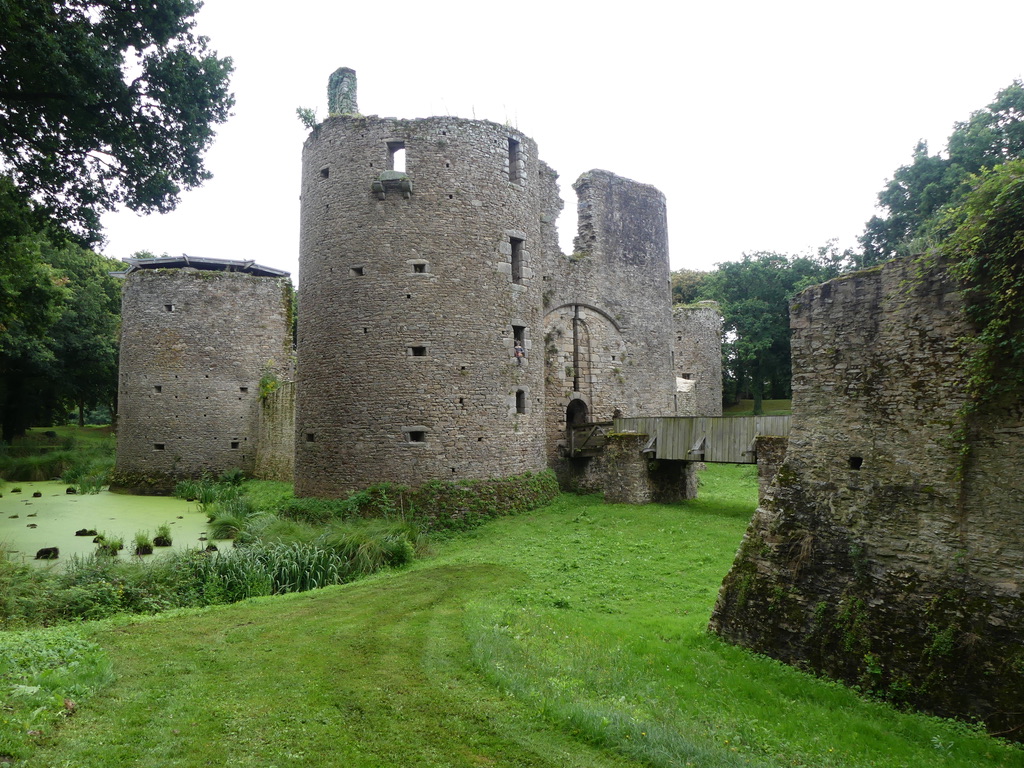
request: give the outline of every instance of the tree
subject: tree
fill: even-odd
[[[671,272],[670,277],[672,304],[689,304],[697,301],[701,284],[708,273],[700,271],[687,269],[680,269]]]
[[[900,167],[878,196],[879,207],[887,213],[884,217],[873,216],[859,240],[864,250],[859,266],[868,266],[909,252],[918,238],[935,240],[930,230],[946,207],[956,205],[970,189],[969,179],[972,175],[1015,159],[1024,158],[1024,83],[1016,79],[1011,85],[997,93],[993,102],[983,109],[974,112],[968,120],[956,123],[947,143],[947,155],[929,155],[927,142],[920,141],[915,148],[911,164]]]
[[[7,0],[0,5],[0,169],[49,216],[87,243],[99,240],[99,213],[123,205],[140,212],[165,211],[174,208],[181,190],[193,188],[209,177],[202,158],[213,137],[213,126],[226,121],[234,100],[227,88],[232,62],[207,49],[208,39],[193,34],[194,16],[202,4],[196,0],[149,0],[144,3],[128,3],[117,0]]]
[[[847,254],[839,254],[831,243],[820,249],[817,257],[793,257],[770,252],[745,253],[741,261],[722,263],[702,281],[701,298],[718,300],[723,314],[723,391],[727,400],[739,399],[745,393],[754,399],[754,414],[763,413],[762,401],[765,396],[783,398],[790,396],[789,300],[798,290],[837,275]]]
[[[973,178],[971,190],[957,206],[944,216],[943,227],[948,233],[937,250],[963,287],[967,315],[978,329],[977,341],[970,346],[966,363],[968,378],[965,414],[969,417],[980,414],[988,404],[1005,405],[1008,397],[1019,402],[1024,392],[1024,159],[1001,164]]]
[[[105,258],[71,243],[58,248],[48,244],[43,249],[43,258],[66,280],[69,292],[60,317],[50,332],[50,344],[56,361],[57,379],[51,384],[52,396],[66,411],[68,406],[77,409],[79,426],[84,426],[86,410],[101,405],[108,406],[112,414],[116,412],[116,401],[118,362],[118,335],[121,297],[119,281],[108,274],[124,267],[123,262]]]

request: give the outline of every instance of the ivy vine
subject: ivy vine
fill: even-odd
[[[975,187],[959,205],[946,213],[940,225],[945,234],[936,253],[946,263],[950,273],[962,285],[966,315],[977,330],[965,362],[967,400],[961,410],[964,453],[969,453],[968,429],[986,410],[1015,404],[1024,395],[1024,161],[1013,161],[999,166],[976,177]]]

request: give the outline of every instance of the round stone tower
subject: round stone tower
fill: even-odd
[[[504,125],[447,117],[406,120],[338,114],[314,128],[303,149],[295,483],[297,495],[340,496],[383,480],[415,485],[431,480],[504,477],[545,468],[542,339],[542,218],[550,225],[550,171],[538,160],[535,142]]]
[[[291,360],[290,306],[291,291],[287,273],[247,262],[184,257],[127,260],[130,266],[124,273],[118,403],[117,461],[112,484],[137,491],[167,491],[179,479],[238,468],[250,474],[255,466],[260,379],[268,369],[288,377]]]

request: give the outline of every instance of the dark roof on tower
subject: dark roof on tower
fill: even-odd
[[[188,268],[211,271],[242,272],[256,276],[267,277],[287,277],[291,274],[286,271],[260,265],[251,260],[235,260],[215,258],[196,257],[183,254],[179,257],[165,257],[141,259],[137,258],[126,258],[121,260],[129,266],[123,271],[110,273],[115,277],[124,277],[138,269],[165,269]]]

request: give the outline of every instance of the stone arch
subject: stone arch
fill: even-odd
[[[567,428],[587,423],[589,419],[589,408],[586,402],[581,398],[571,399],[566,409],[566,414],[565,419]]]

